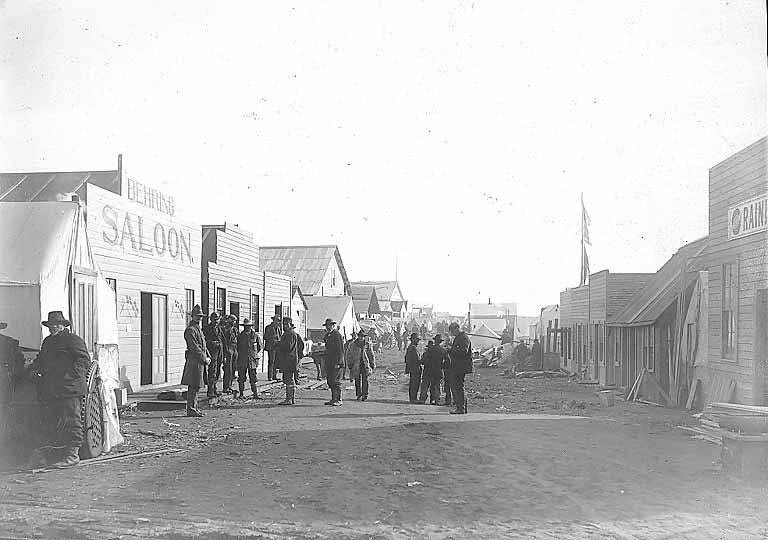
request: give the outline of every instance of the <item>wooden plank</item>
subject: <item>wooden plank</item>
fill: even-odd
[[[669,405],[673,404],[672,400],[665,390],[662,387],[658,381],[653,374],[647,372],[647,375],[652,384],[660,394],[665,401]]]
[[[691,384],[688,399],[686,405],[687,411],[692,409],[695,398],[699,385],[699,379],[694,379]]]
[[[627,401],[631,401],[636,399],[637,395],[643,379],[646,368],[641,368],[641,369],[627,397]]]

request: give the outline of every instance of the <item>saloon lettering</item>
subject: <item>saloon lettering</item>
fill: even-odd
[[[128,247],[139,252],[158,257],[167,256],[173,259],[194,264],[191,254],[191,233],[180,230],[171,225],[165,225],[159,222],[152,225],[143,217],[125,211],[121,220],[119,210],[106,204],[102,210],[102,218],[106,227],[102,234],[104,241],[112,245],[119,245],[123,248]]]

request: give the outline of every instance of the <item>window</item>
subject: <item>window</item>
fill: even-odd
[[[334,287],[336,286],[336,272],[335,268],[332,268],[331,271],[331,286]]]
[[[734,358],[735,354],[736,334],[736,322],[738,295],[736,265],[732,263],[723,265],[722,274],[722,309],[721,340],[722,356],[725,358]]]
[[[190,315],[194,306],[195,302],[195,291],[191,289],[185,289],[185,310],[186,324],[189,325],[191,319]]]
[[[251,321],[254,325],[254,329],[258,330],[260,327],[259,321],[260,309],[260,299],[259,295],[251,294],[251,303],[250,307]]]
[[[117,297],[117,280],[113,278],[106,278],[106,281],[109,286],[113,291],[115,294],[115,312],[116,316],[118,316]]]
[[[216,297],[215,302],[216,306],[216,310],[221,316],[225,315],[226,311],[226,288],[216,288]]]

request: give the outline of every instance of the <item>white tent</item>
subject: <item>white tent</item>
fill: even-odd
[[[471,332],[470,337],[473,349],[485,350],[489,348],[499,346],[501,345],[500,336],[490,328],[483,322],[481,322],[475,326]]]

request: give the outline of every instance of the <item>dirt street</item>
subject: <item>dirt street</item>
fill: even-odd
[[[593,387],[562,380],[518,380],[500,376],[500,370],[479,370],[468,378],[470,415],[448,415],[448,407],[407,404],[406,376],[386,376],[386,367],[401,375],[401,356],[388,352],[373,379],[370,401],[355,402],[354,391],[346,390],[344,407],[324,407],[328,390],[300,390],[296,407],[278,407],[279,388],[263,402],[223,400],[200,419],[188,419],[177,413],[138,413],[123,419],[127,445],[119,450],[179,448],[185,452],[142,458],[132,458],[37,474],[8,473],[0,477],[0,538],[103,539],[226,539],[247,538],[332,539],[461,539],[476,538],[567,539],[736,539],[768,538],[768,489],[720,474],[718,445],[692,439],[674,425],[692,421],[685,413],[618,401],[615,407],[600,409]]]

